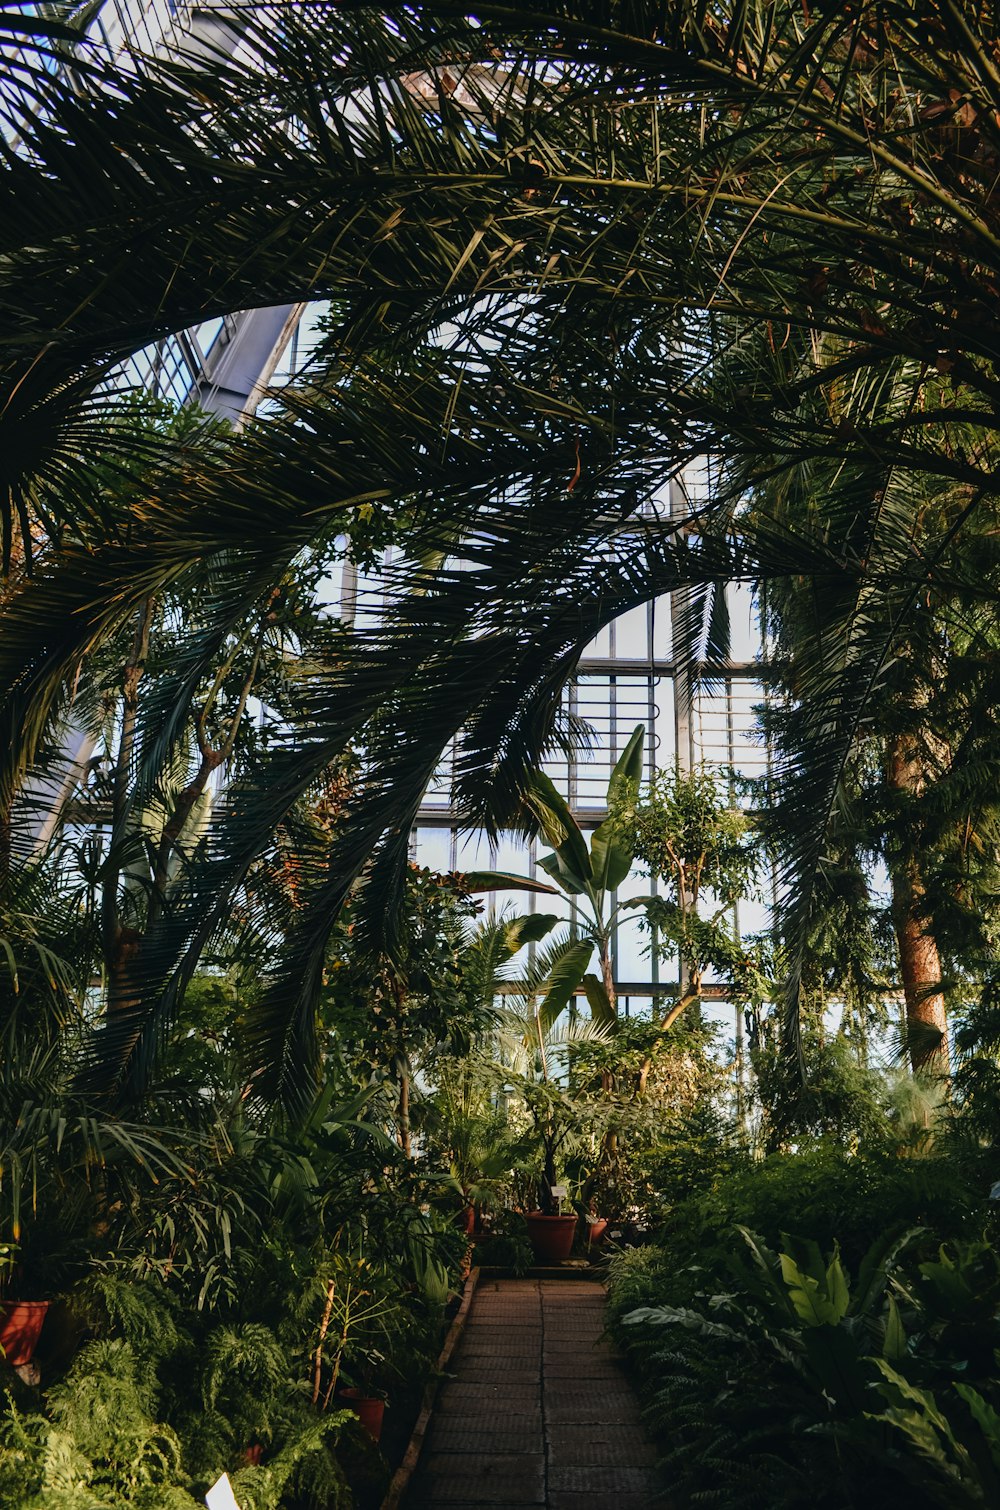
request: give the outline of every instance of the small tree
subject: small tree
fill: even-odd
[[[395,1086],[397,1135],[400,1148],[408,1158],[411,1153],[411,1091],[415,1060],[445,1043],[457,1054],[467,1053],[473,1035],[483,1027],[489,1012],[463,970],[463,958],[468,946],[467,925],[475,915],[475,905],[453,878],[411,864],[407,874],[400,946],[393,956],[358,948],[350,923],[339,936],[337,956],[329,964],[330,1019],[345,1039],[357,1045],[363,1061],[387,1074]]]
[[[678,957],[679,978],[677,998],[664,1004],[660,1027],[666,1033],[687,1008],[701,1009],[706,971],[713,967],[725,982],[734,1004],[760,1002],[770,994],[767,948],[761,940],[743,941],[733,917],[738,900],[758,895],[761,854],[748,814],[733,805],[716,776],[703,768],[689,774],[656,772],[642,796],[619,803],[612,815],[626,836],[625,840],[664,894],[636,899],[625,905],[642,908],[661,958]],[[640,1090],[644,1089],[653,1059],[646,1057],[640,1077]]]

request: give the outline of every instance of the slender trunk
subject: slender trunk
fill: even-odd
[[[603,985],[614,1017],[617,1023],[617,999],[614,978],[613,963],[607,938],[601,938],[599,945],[599,954]],[[610,1070],[604,1069],[601,1073],[602,1092],[609,1095],[614,1088],[614,1078]]]
[[[9,901],[12,860],[12,820],[11,811],[12,803],[3,800],[0,804],[0,910],[5,909]]]
[[[547,1083],[549,1078],[548,1073],[547,1059],[544,1036],[538,1009],[536,1006],[534,1017],[539,1047],[542,1074],[543,1082]]]
[[[682,978],[686,977],[687,988],[683,990],[677,1002],[670,1008],[661,1021],[660,1034],[654,1045],[653,1052],[644,1060],[640,1070],[637,1092],[640,1096],[645,1092],[653,1060],[653,1056],[660,1046],[666,1034],[685,1010],[694,1005],[701,1011],[703,970],[699,968],[682,972]]]
[[[555,1142],[553,1134],[547,1137],[543,1133],[543,1161],[542,1184],[539,1194],[541,1198],[539,1203],[541,1211],[547,1215],[556,1215],[558,1210],[556,1200],[552,1193],[553,1186],[557,1183]]]
[[[404,1067],[400,1074],[399,1097],[399,1136],[400,1146],[407,1160],[411,1157],[410,1104],[410,1078],[408,1069]]]
[[[748,1142],[747,1111],[748,1097],[747,1093],[745,1041],[743,1013],[742,1005],[738,1002],[734,1006],[735,1018],[735,1082],[737,1134],[741,1143]]]
[[[336,1281],[332,1278],[328,1284],[326,1299],[321,1321],[318,1341],[314,1355],[313,1383],[311,1401],[314,1406],[318,1403],[320,1392],[323,1348],[328,1329],[334,1301]]]
[[[912,1070],[929,1070],[945,1075],[948,1069],[947,1019],[945,1001],[941,986],[942,975],[940,955],[932,926],[919,859],[913,848],[891,868],[893,922],[899,951]],[[887,753],[887,776],[891,789],[915,798],[924,784],[923,761],[912,737],[898,736],[890,741]]]
[[[118,894],[121,877],[120,855],[129,818],[129,789],[139,707],[139,687],[145,668],[153,615],[152,598],[145,601],[137,617],[131,654],[123,673],[120,735],[114,769],[109,863],[102,890],[101,911],[103,943],[108,984],[107,1002],[109,1014],[125,1010],[137,1001],[134,967],[142,936],[132,927],[122,923]]]
[[[600,963],[604,988],[613,1014],[617,1019],[617,1000],[613,966],[608,940],[603,938],[600,942]]]
[[[345,1329],[340,1335],[332,1364],[331,1376],[323,1398],[322,1411],[326,1412],[329,1407],[330,1401],[334,1393],[339,1377],[340,1368],[347,1339],[347,1333]]]

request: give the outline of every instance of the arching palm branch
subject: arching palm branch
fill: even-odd
[[[549,729],[558,690],[587,639],[612,613],[676,584],[757,570],[821,569],[859,584],[853,635],[807,690],[820,729],[850,730],[874,687],[898,618],[936,559],[904,553],[905,507],[890,550],[838,557],[759,510],[742,550],[724,535],[751,468],[776,477],[813,456],[878,456],[880,463],[991,487],[995,236],[987,184],[995,80],[964,12],[942,0],[917,21],[903,5],[804,20],[800,8],[625,7],[613,26],[595,26],[590,6],[532,13],[488,4],[469,26],[457,7],[429,4],[393,21],[341,6],[247,13],[249,52],[239,62],[146,63],[83,95],[57,78],[6,160],[0,308],[14,330],[4,382],[6,545],[44,525],[61,547],[5,614],[21,630],[0,667],[13,757],[7,787],[29,760],[79,658],[159,585],[208,562],[227,567],[214,625],[183,653],[177,708],[231,624],[265,593],[273,571],[319,531],[354,533],[358,505],[385,500],[410,540],[396,609],[303,692],[303,727],[222,817],[211,880],[202,877],[143,965],[146,994],[171,970],[178,986],[275,820],[345,744],[363,733],[372,773],[316,898],[257,1028],[273,1092],[308,1041],[307,1006],[331,912],[372,851],[371,896],[391,903],[408,823],[446,737],[465,729],[458,804],[471,820],[506,821]],[[108,521],[84,455],[121,448],[116,405],[98,386],[115,362],[151,338],[231,308],[317,294],[340,300],[338,334],[314,387],[215,466],[152,453],[162,472],[126,520]],[[700,447],[723,449],[739,466],[692,541],[629,525],[639,499]],[[973,454],[949,446],[950,402],[928,417],[920,373],[947,364],[968,425],[983,439]],[[150,1055],[151,1007],[103,1041],[117,1076]],[[448,320],[467,346],[436,372],[418,357]],[[801,792],[835,792],[841,736],[811,768]],[[179,732],[170,717],[148,746],[146,782]],[[441,68],[486,67],[463,77],[473,105],[453,102]],[[821,822],[793,862],[804,878],[822,840]],[[392,377],[381,391],[364,366],[371,349]],[[902,407],[881,401],[886,382],[913,395]],[[385,357],[406,346],[412,379]],[[469,559],[472,572],[419,563]],[[869,486],[866,518],[887,512]]]

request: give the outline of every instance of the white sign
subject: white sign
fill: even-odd
[[[235,1498],[227,1472],[223,1474],[206,1494],[206,1504],[209,1510],[241,1510]]]
[[[567,1197],[567,1185],[552,1185],[551,1192],[553,1198],[561,1201]]]

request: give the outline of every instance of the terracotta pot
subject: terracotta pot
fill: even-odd
[[[26,1365],[31,1361],[38,1341],[49,1305],[49,1301],[10,1301],[0,1305],[0,1341],[5,1353],[7,1363],[14,1367]]]
[[[559,1264],[569,1257],[577,1230],[577,1218],[576,1214],[562,1215],[546,1215],[539,1211],[527,1213],[526,1220],[529,1239],[532,1245],[536,1262],[541,1265]]]
[[[459,1229],[470,1236],[474,1234],[476,1225],[476,1210],[474,1205],[469,1205],[459,1213],[458,1221]]]
[[[608,1219],[599,1218],[587,1224],[587,1243],[588,1247],[599,1245],[603,1242],[609,1225]]]
[[[379,1398],[363,1396],[358,1389],[346,1388],[339,1392],[339,1399],[356,1414],[361,1424],[368,1432],[375,1442],[379,1442],[382,1430],[385,1402]]]

